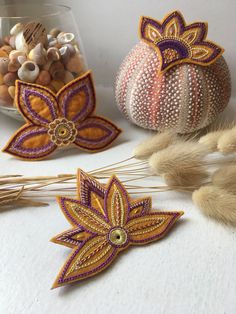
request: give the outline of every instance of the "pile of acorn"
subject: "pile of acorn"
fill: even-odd
[[[61,87],[80,75],[85,72],[85,67],[82,55],[73,33],[65,33],[56,28],[51,29],[48,34],[45,28],[41,23],[32,21],[24,25],[20,23],[14,25],[10,31],[10,36],[6,36],[4,39],[0,40],[0,105],[11,106],[14,104],[15,89],[15,82],[18,78],[23,81],[42,85],[47,87],[56,93]]]

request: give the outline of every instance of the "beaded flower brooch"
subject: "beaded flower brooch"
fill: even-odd
[[[57,198],[63,213],[73,227],[55,237],[50,241],[72,248],[73,250],[59,274],[53,286],[53,288],[72,283],[95,275],[104,270],[114,261],[118,254],[130,246],[139,245],[143,245],[157,240],[163,237],[184,212],[167,212],[151,211],[151,198],[131,199],[122,183],[113,175],[106,186],[101,184],[83,171],[78,170],[78,200],[64,197]]]
[[[104,149],[114,141],[120,133],[120,130],[112,123],[105,118],[93,115],[96,103],[94,87],[90,71],[85,74],[70,82],[62,88],[55,94],[45,87],[35,84],[26,83],[22,81],[17,81],[16,86],[16,104],[20,112],[26,121],[26,124],[15,133],[6,146],[3,151],[25,160],[39,160],[48,156],[59,147],[66,146],[73,144],[82,149],[91,152],[96,152]]]
[[[187,25],[182,14],[178,11],[174,11],[168,15],[161,23],[148,17],[142,17],[140,23],[140,28],[139,30],[141,39],[149,45],[152,45],[160,56],[162,60],[161,72],[167,70],[175,65],[183,63],[192,63],[206,66],[211,64],[224,53],[224,49],[210,41],[206,40],[208,28],[207,23],[198,22]]]

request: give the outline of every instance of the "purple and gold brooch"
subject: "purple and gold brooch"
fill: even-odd
[[[199,64],[205,66],[211,64],[224,53],[224,49],[206,39],[208,28],[207,23],[198,22],[187,25],[182,15],[179,11],[175,11],[166,16],[163,21],[159,22],[148,17],[142,17],[140,24],[140,38],[148,44],[153,46],[161,56],[162,62],[161,71],[164,71],[180,63],[190,63]]]
[[[110,121],[102,117],[94,115],[96,101],[93,81],[89,71],[86,74],[72,81],[64,86],[55,94],[47,88],[36,84],[26,83],[22,81],[17,81],[16,86],[16,105],[27,123],[15,133],[6,146],[3,151],[25,160],[39,160],[48,156],[58,148],[72,144],[84,150],[91,152],[96,152],[107,148],[117,137],[121,131]]]
[[[101,184],[90,176],[80,170],[78,173],[78,200],[64,197],[57,198],[61,208],[66,218],[72,226],[72,228],[54,237],[51,241],[71,248],[73,249],[55,281],[53,288],[55,288],[91,277],[104,270],[115,260],[118,254],[125,250],[130,246],[144,245],[162,238],[170,229],[184,212],[164,212],[151,210],[151,198],[131,199],[122,183],[118,180],[116,176],[112,176],[106,186]]]

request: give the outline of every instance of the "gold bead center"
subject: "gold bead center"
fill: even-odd
[[[125,230],[120,228],[115,228],[110,231],[109,238],[110,241],[117,246],[120,246],[126,243],[127,241],[127,234]]]
[[[67,138],[68,134],[69,136],[69,131],[67,127],[63,125],[61,126],[59,126],[57,132],[59,136],[59,137],[63,138]]]

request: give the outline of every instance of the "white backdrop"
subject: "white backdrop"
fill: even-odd
[[[0,212],[0,314],[111,314],[157,314],[236,314],[236,287],[235,283],[236,273],[236,234],[235,229],[225,227],[203,216],[193,204],[189,195],[169,192],[153,195],[153,205],[154,209],[177,210],[185,210],[185,215],[167,238],[150,246],[137,248],[122,256],[110,269],[95,278],[67,287],[50,291],[51,284],[69,252],[67,248],[50,243],[49,239],[70,227],[55,202],[51,200],[49,208],[22,208]],[[120,63],[134,44],[139,40],[137,35],[139,15],[149,15],[159,19],[170,11],[176,9],[182,10],[188,22],[204,19],[210,23],[209,37],[226,48],[226,57],[231,69],[235,96],[236,90],[236,66],[234,62],[236,43],[235,35],[236,21],[234,17],[236,10],[236,0],[161,0],[72,0],[65,3],[73,8],[81,32],[89,63],[95,74],[97,84],[112,86]],[[74,150],[66,152],[62,151],[50,159],[40,162],[30,163],[17,160],[0,152],[0,175],[20,173],[27,176],[54,175],[61,173],[75,173],[77,166],[87,171],[130,157],[133,148],[150,133],[128,123],[117,110],[111,87],[97,87],[98,99],[98,112],[113,120],[124,132],[109,150],[91,155]],[[2,129],[0,140],[0,149],[4,146],[7,140],[20,125],[13,120],[0,114],[0,125]],[[224,115],[230,117],[235,117],[236,111],[233,98]],[[164,182],[158,180],[153,182],[158,185]]]
[[[95,74],[97,82],[106,85],[110,85],[114,83],[116,73],[120,64],[131,48],[138,40],[138,24],[140,15],[147,15],[157,19],[161,19],[168,13],[176,9],[181,10],[184,15],[187,22],[202,21],[207,21],[209,24],[209,38],[224,47],[226,51],[224,55],[228,62],[231,70],[233,89],[233,94],[236,95],[236,40],[235,36],[236,26],[236,0],[142,0],[70,0],[63,2],[72,7],[80,30],[87,56],[90,68],[92,68]],[[62,3],[63,1],[54,0],[54,3]]]

